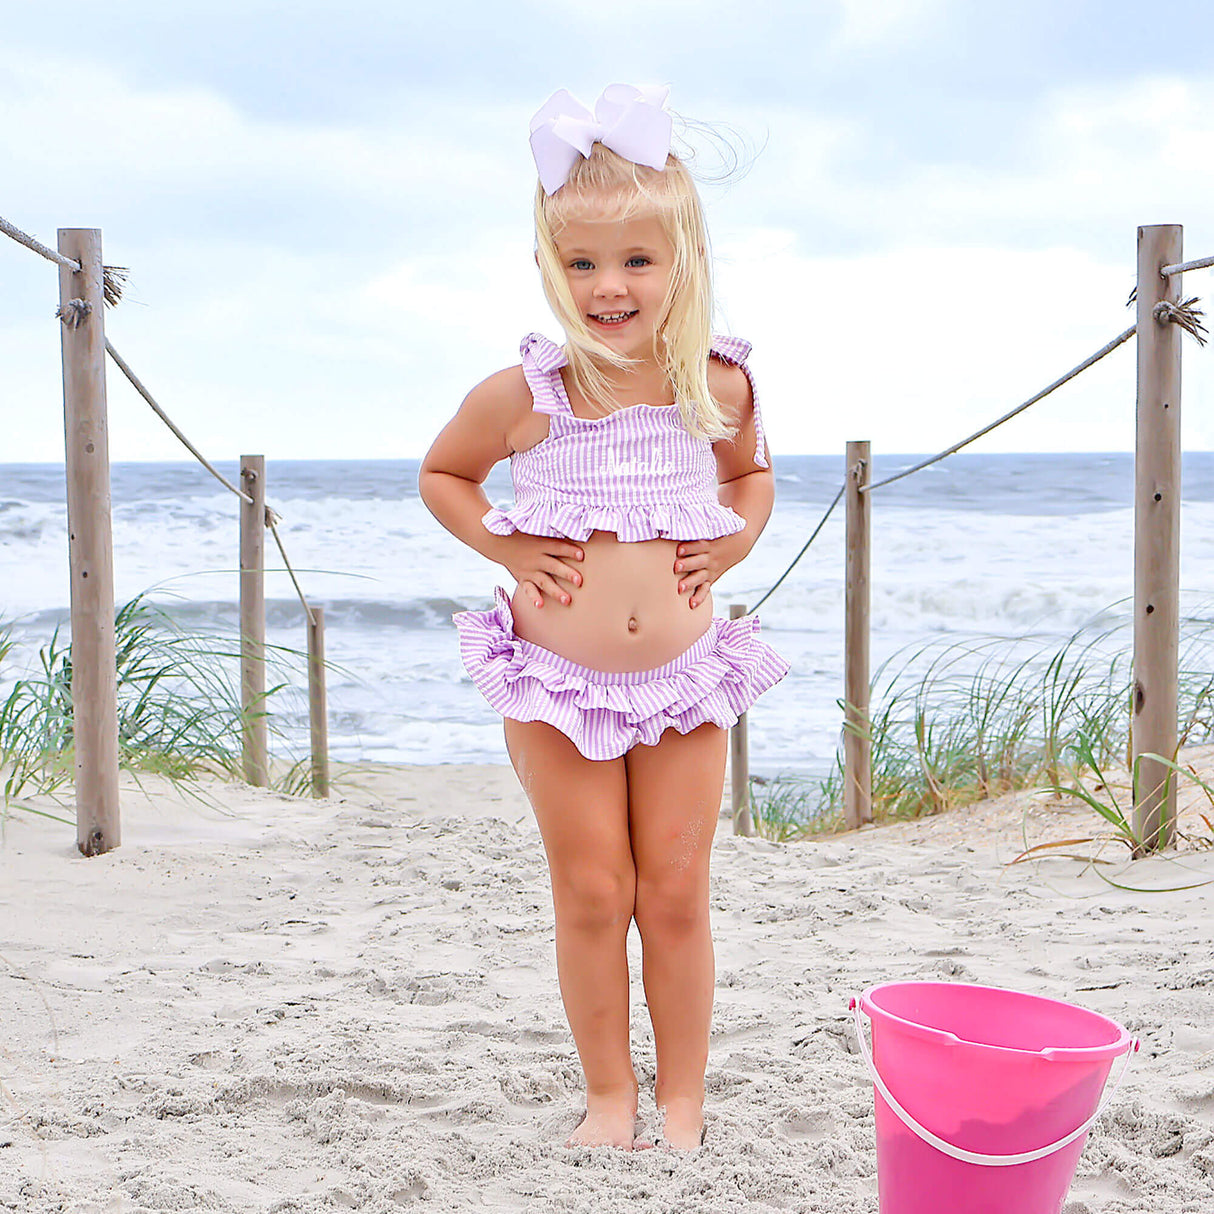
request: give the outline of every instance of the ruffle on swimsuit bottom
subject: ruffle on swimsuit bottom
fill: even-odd
[[[758,637],[759,621],[753,617],[730,620],[714,617],[708,630],[682,654],[665,665],[645,671],[616,673],[587,669],[551,651],[517,637],[507,592],[498,586],[493,610],[455,614],[464,666],[483,696],[504,717],[521,721],[543,720],[565,733],[585,757],[599,761],[619,757],[637,744],[654,745],[668,727],[685,734],[708,721],[727,729],[788,671],[788,663]]]
[[[596,506],[586,504],[554,502],[546,499],[514,506],[511,510],[492,509],[483,516],[482,523],[492,534],[507,535],[519,530],[534,535],[554,536],[585,542],[594,530],[611,531],[622,542],[635,542],[655,538],[666,538],[678,540],[716,538],[743,530],[746,522],[736,512],[717,503],[673,503]]]

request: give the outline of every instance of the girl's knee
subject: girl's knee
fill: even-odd
[[[639,875],[636,883],[635,914],[638,927],[643,936],[647,931],[676,936],[693,934],[709,921],[709,901],[707,888],[698,874],[673,872],[658,879]]]
[[[561,925],[578,930],[606,930],[621,924],[626,927],[633,914],[636,892],[635,872],[630,869],[619,867],[601,867],[587,865],[553,877],[554,903],[558,920]]]

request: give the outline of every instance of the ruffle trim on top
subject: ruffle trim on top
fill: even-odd
[[[535,411],[547,414],[562,413],[573,417],[562,389],[558,396],[552,374],[569,362],[565,350],[541,334],[532,332],[525,336],[519,345],[523,371],[533,395]],[[710,343],[710,352],[726,363],[740,367],[746,376],[751,390],[756,445],[753,457],[757,467],[769,468],[765,452],[766,440],[757,387],[747,360],[752,349],[751,343],[741,338],[714,334]]]
[[[743,531],[746,521],[733,510],[721,505],[682,505],[671,503],[656,505],[597,506],[546,501],[517,505],[510,510],[492,509],[482,517],[483,526],[491,533],[504,536],[520,531],[533,535],[562,537],[584,542],[594,530],[613,531],[621,542],[638,542],[658,538],[677,540],[713,539]]]
[[[753,617],[726,620],[715,616],[707,632],[671,663],[651,670],[619,673],[592,671],[551,651],[517,637],[507,592],[498,586],[493,610],[455,614],[463,663],[476,686],[501,716],[520,721],[544,720],[567,735],[587,759],[604,760],[620,757],[637,744],[654,745],[668,727],[684,735],[707,721],[727,729],[789,670],[783,658],[758,638],[759,621]]]

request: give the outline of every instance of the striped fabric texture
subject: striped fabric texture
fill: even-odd
[[[534,447],[511,457],[516,503],[510,511],[492,509],[482,518],[487,530],[500,535],[521,532],[586,540],[594,529],[614,532],[621,541],[713,539],[744,529],[743,518],[717,501],[717,467],[711,444],[688,434],[676,406],[634,405],[591,420],[574,416],[558,370],[567,362],[562,348],[534,333],[522,342],[523,368],[537,410],[550,416],[549,436]],[[498,586],[492,610],[456,613],[463,665],[479,690],[503,717],[520,721],[544,721],[566,734],[588,760],[615,760],[637,744],[655,745],[667,728],[687,733],[708,721],[726,729],[789,670],[783,658],[760,639],[757,618],[713,619],[707,631],[677,658],[655,669],[623,673],[593,671],[516,635],[508,592]],[[738,338],[714,338],[712,348],[719,357],[742,368],[755,389],[745,361],[751,346]],[[756,463],[766,468],[762,422],[755,393]]]
[[[729,729],[760,695],[787,674],[788,663],[758,637],[759,623],[753,616],[727,620],[714,616],[707,631],[676,659],[651,670],[621,673],[593,671],[516,635],[508,595],[498,586],[492,611],[459,613],[455,617],[464,667],[489,703],[504,717],[520,721],[544,721],[563,732],[586,758],[603,761],[620,757],[637,744],[655,745],[666,728],[685,734],[708,721]]]
[[[567,362],[564,350],[539,334],[530,334],[521,344],[523,371],[533,396],[535,411],[550,415],[549,436],[534,447],[510,457],[515,502],[511,510],[491,509],[481,521],[494,534],[524,533],[586,540],[594,529],[613,532],[626,543],[657,538],[680,540],[717,538],[743,530],[745,520],[717,500],[717,466],[710,441],[693,438],[684,427],[677,406],[633,405],[590,420],[573,415],[559,371]],[[711,349],[721,359],[742,368],[751,384],[756,435],[755,463],[766,468],[764,434],[754,382],[746,362],[751,344],[738,338],[715,337]]]

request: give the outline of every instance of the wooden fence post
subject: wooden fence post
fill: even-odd
[[[870,623],[871,505],[868,487],[871,482],[870,442],[850,440],[846,447],[845,669],[844,772],[844,814],[847,827],[853,829],[872,821],[871,791],[870,662]]]
[[[312,620],[308,622],[308,654],[312,789],[314,797],[325,798],[330,794],[330,774],[328,753],[324,634],[324,612],[322,607],[310,606]]]
[[[1135,470],[1135,562],[1132,748],[1135,767],[1133,826],[1143,854],[1169,845],[1176,827],[1176,782],[1174,773],[1158,761],[1139,757],[1151,752],[1175,761],[1178,742],[1179,563],[1179,519],[1181,488],[1181,327],[1155,315],[1159,303],[1180,301],[1181,274],[1162,278],[1160,268],[1183,261],[1183,228],[1179,225],[1153,225],[1138,228],[1136,465]]]
[[[86,857],[104,853],[120,845],[115,624],[110,481],[105,380],[105,344],[101,231],[93,229],[58,229],[58,250],[81,265],[81,270],[59,269],[65,430],[66,476],[70,573],[72,691],[77,831],[77,846]]]
[[[731,807],[735,834],[751,837],[754,833],[749,790],[749,767],[747,715],[744,711],[730,731]],[[730,619],[737,619],[745,616],[747,610],[745,604],[730,604]]]
[[[242,735],[242,763],[245,780],[253,786],[268,786],[268,734],[266,717],[264,551],[266,498],[264,455],[241,456],[241,486],[252,499],[252,505],[241,499],[240,528],[240,591],[241,691],[244,716]]]

